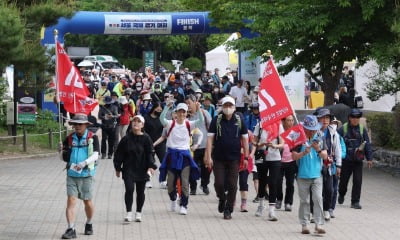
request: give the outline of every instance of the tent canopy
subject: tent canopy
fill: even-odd
[[[220,69],[221,76],[226,73],[226,69],[228,68],[233,69],[237,69],[238,65],[238,55],[236,51],[231,50],[227,50],[227,42],[238,39],[239,35],[238,33],[233,33],[224,43],[217,47],[206,53],[206,69],[212,71],[216,68]]]

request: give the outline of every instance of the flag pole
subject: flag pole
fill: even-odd
[[[62,144],[62,123],[61,106],[59,94],[59,88],[58,69],[58,54],[59,54],[57,50],[58,36],[58,30],[56,29],[55,28],[53,32],[54,36],[55,48],[56,55],[56,59],[55,61],[56,65],[55,70],[56,88],[56,97],[58,112],[59,131],[59,143]]]
[[[299,121],[298,121],[296,113],[293,107],[288,95],[287,94],[286,90],[284,91],[285,93],[286,98],[287,96],[288,101],[293,112],[293,115],[296,123],[299,123]],[[279,75],[279,73],[274,62],[273,56],[271,55],[270,54],[270,59],[274,68],[275,68],[275,70],[278,74],[281,85],[283,86],[281,78]]]

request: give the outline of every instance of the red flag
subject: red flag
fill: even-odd
[[[87,97],[90,93],[79,72],[73,65],[65,51],[59,42],[57,40],[56,44],[57,72],[58,91],[60,101],[64,102],[64,106],[68,112],[73,113],[85,113],[87,114],[91,112],[97,104],[97,100]]]
[[[268,125],[264,125],[263,128],[264,130],[268,132],[268,136],[266,140],[267,142],[271,142],[278,137],[279,134],[280,120],[277,121]]]
[[[281,134],[281,136],[284,140],[287,145],[288,143],[289,148],[291,149],[306,142],[307,140],[307,138],[305,134],[303,126],[300,124],[297,125],[292,127]]]
[[[260,114],[262,127],[266,130],[267,126],[280,120],[285,117],[293,114],[293,110],[290,103],[280,79],[276,67],[271,59],[267,61],[265,69],[263,74],[263,78],[260,84],[260,90],[258,94],[258,98]]]

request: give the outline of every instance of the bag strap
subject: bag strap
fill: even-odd
[[[169,137],[172,130],[175,126],[176,125],[176,121],[174,120],[173,120],[169,129],[167,133],[167,137]],[[188,131],[189,137],[191,136],[190,131],[191,133],[190,128],[190,122],[186,120],[185,119],[185,124]]]

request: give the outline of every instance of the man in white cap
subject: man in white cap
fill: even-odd
[[[160,172],[159,181],[164,182],[167,174],[168,193],[171,201],[171,211],[175,211],[177,207],[177,188],[176,190],[177,177],[180,176],[180,178],[182,189],[182,194],[180,200],[180,209],[179,213],[182,215],[187,215],[187,208],[189,197],[189,179],[196,180],[199,178],[200,173],[197,165],[192,158],[190,150],[190,141],[191,131],[196,127],[198,127],[204,124],[204,117],[200,110],[200,103],[196,103],[197,120],[193,121],[186,120],[188,110],[188,106],[184,103],[179,103],[176,108],[176,120],[168,120],[165,118],[168,111],[173,105],[173,101],[170,101],[161,114],[160,119],[161,123],[167,130],[167,152],[160,167]]]
[[[87,217],[84,234],[89,235],[93,235],[92,219],[94,212],[94,206],[92,201],[93,193],[94,176],[96,172],[96,162],[99,156],[99,144],[98,137],[86,128],[90,123],[86,115],[84,114],[76,114],[68,123],[74,127],[74,133],[71,134],[64,140],[62,148],[63,155],[63,159],[67,164],[67,180],[66,184],[67,190],[67,200],[66,215],[68,226],[66,232],[62,235],[62,239],[69,239],[76,238],[75,222],[76,212],[77,198],[83,200],[85,208],[86,217]]]
[[[215,181],[214,185],[217,196],[219,199],[218,211],[224,214],[224,219],[230,220],[236,198],[239,169],[241,154],[241,142],[248,142],[248,131],[241,114],[235,112],[235,101],[231,96],[227,96],[222,99],[222,112],[213,118],[209,128],[206,152],[205,157],[205,164],[209,169],[213,168],[214,170]],[[244,164],[244,168],[247,168],[249,152],[248,144],[243,144]]]

